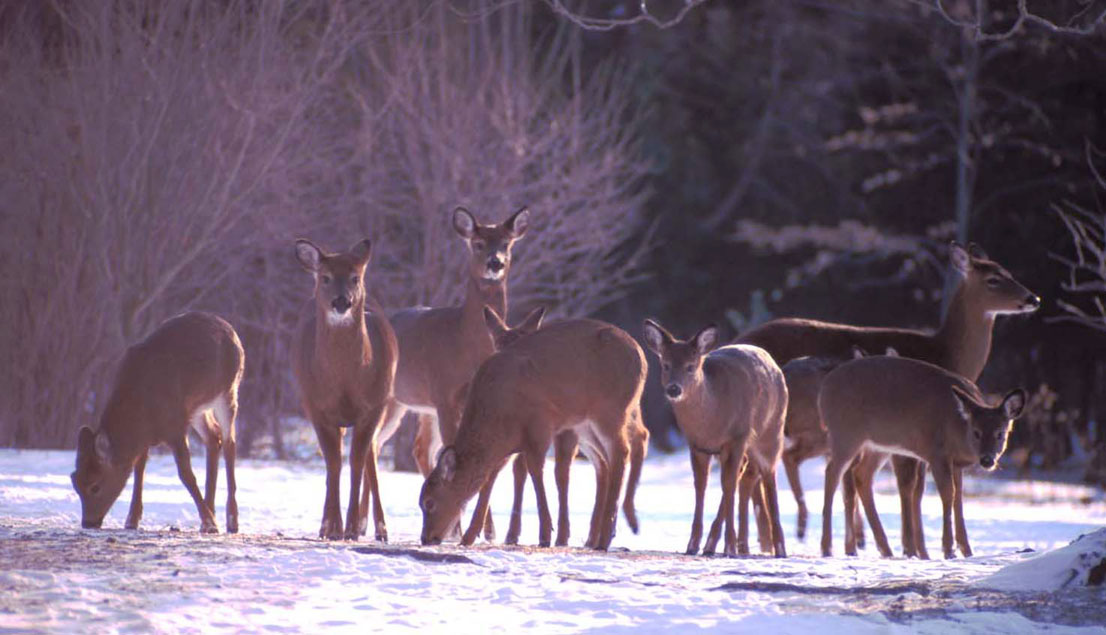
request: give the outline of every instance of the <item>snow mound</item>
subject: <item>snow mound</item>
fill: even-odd
[[[1088,534],[1083,534],[1069,545],[1008,565],[976,582],[977,587],[1007,591],[1052,591],[1071,587],[1102,586],[1106,577],[1106,527]]]

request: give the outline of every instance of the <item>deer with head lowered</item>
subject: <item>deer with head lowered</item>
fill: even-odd
[[[70,478],[82,504],[82,528],[99,528],[133,470],[134,480],[131,503],[124,527],[137,530],[143,512],[142,495],[144,470],[150,446],[165,443],[172,449],[179,477],[196,504],[203,533],[217,533],[214,504],[220,447],[226,464],[228,486],[225,529],[232,534],[239,530],[234,466],[236,453],[235,421],[238,407],[237,391],[244,369],[244,351],[235,330],[226,321],[212,314],[192,312],[169,319],[144,340],[130,347],[125,353],[97,430],[82,426],[78,436],[76,467]],[[204,497],[200,493],[190,462],[188,431],[191,426],[204,441],[207,449],[207,470]]]
[[[835,489],[845,469],[861,451],[867,450],[911,457],[928,463],[942,500],[943,514],[942,548],[946,558],[953,558],[953,515],[955,511],[955,537],[963,556],[971,556],[963,514],[962,469],[977,464],[991,471],[1004,450],[1012,421],[1021,415],[1027,396],[1021,388],[1008,393],[997,406],[987,404],[977,387],[965,378],[928,363],[899,357],[879,356],[855,360],[841,365],[826,376],[819,395],[819,411],[829,434],[830,456],[826,468],[826,484],[823,513],[822,555],[832,555],[832,506]],[[887,540],[875,509],[872,490],[857,486],[877,544],[886,545]],[[846,519],[852,516],[851,501],[846,497]]]
[[[711,457],[720,456],[723,493],[718,517],[713,524],[703,554],[713,554],[720,533],[721,521],[725,522],[724,554],[748,554],[748,502],[759,481],[770,522],[772,544],[776,557],[786,557],[785,543],[779,515],[775,473],[784,442],[784,422],[788,401],[788,393],[782,372],[766,351],[755,346],[735,345],[714,348],[718,338],[717,328],[710,324],[688,341],[678,340],[652,319],[644,322],[645,341],[661,361],[661,381],[689,447],[695,488],[695,508],[691,535],[686,552],[689,556],[698,553],[701,539],[704,495]],[[735,490],[739,488],[739,527],[735,536],[733,524]]]
[[[558,519],[555,546],[567,546],[570,535],[570,528],[568,504],[568,487],[571,465],[580,449],[580,439],[574,430],[564,430],[554,437],[554,472],[558,495]],[[629,428],[630,456],[626,490],[622,510],[633,533],[638,533],[638,523],[634,506],[634,498],[643,462],[648,450],[649,433],[641,421],[640,407],[633,412]],[[513,328],[509,327],[494,311],[485,307],[485,319],[497,352],[523,337],[540,329],[544,308],[535,309],[520,323]],[[504,544],[517,545],[521,530],[521,513],[523,492],[528,471],[525,455],[520,452],[513,461],[514,495],[508,530]],[[585,547],[593,548],[598,542],[600,527],[600,506],[594,506],[588,537],[584,543]],[[603,496],[603,479],[600,473],[602,466],[598,461],[594,466],[597,478],[596,500]],[[596,455],[596,450],[588,449],[585,454]]]
[[[464,387],[472,378],[478,366],[495,351],[483,314],[486,305],[503,317],[507,310],[507,284],[512,262],[512,248],[515,242],[524,236],[529,226],[530,211],[523,207],[499,224],[482,224],[465,208],[459,207],[453,212],[452,222],[454,230],[466,243],[469,253],[466,265],[466,295],[460,307],[427,308],[421,307],[402,310],[393,315],[392,322],[399,343],[400,359],[395,381],[394,397],[387,414],[380,442],[392,437],[407,409],[420,413],[416,460],[425,474],[441,444],[453,444],[463,404]],[[434,415],[438,426],[433,426],[425,415]],[[489,522],[488,535],[495,532]]]
[[[611,324],[589,319],[574,319],[554,323],[514,342],[486,360],[474,375],[454,443],[444,448],[434,469],[424,483],[419,502],[423,515],[422,544],[438,544],[451,527],[465,501],[480,492],[471,523],[462,538],[462,544],[471,546],[483,525],[494,479],[513,453],[523,452],[537,498],[540,522],[539,546],[549,546],[552,538],[552,522],[543,481],[545,454],[554,437],[567,430],[575,431],[589,460],[599,467],[602,494],[594,503],[600,509],[595,549],[607,550],[613,537],[615,517],[629,448],[626,431],[639,404],[646,369],[643,351],[629,335]]]
[[[326,492],[319,536],[323,538],[356,540],[367,524],[367,507],[361,514],[359,497],[363,471],[371,475],[364,486],[372,492],[376,540],[387,540],[386,528],[376,475],[376,436],[391,394],[398,352],[392,327],[377,306],[366,312],[369,302],[363,277],[371,254],[371,242],[363,239],[344,253],[326,253],[308,240],[298,240],[296,244],[296,256],[300,263],[315,279],[314,297],[305,308],[293,350],[294,369],[305,414],[312,421],[326,465]],[[350,498],[344,531],[339,502],[342,436],[344,427],[353,427],[350,451]]]
[[[952,242],[950,246],[950,257],[953,268],[961,277],[940,327],[934,332],[897,328],[862,327],[791,318],[771,320],[741,335],[736,341],[763,347],[780,365],[802,356],[849,358],[854,347],[873,352],[893,348],[903,357],[925,361],[975,381],[985,365],[991,348],[993,324],[997,315],[1033,312],[1040,306],[1040,299],[1016,280],[1012,274],[973,244],[966,248]],[[911,457],[895,456],[893,463],[898,481],[903,517],[902,537],[905,556],[927,557],[920,515],[920,504],[924,482],[924,466]],[[864,476],[876,469],[887,455],[877,452],[865,452],[865,459],[853,470],[858,489],[863,486]]]

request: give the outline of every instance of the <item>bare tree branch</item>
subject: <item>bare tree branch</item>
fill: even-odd
[[[617,28],[630,26],[641,23],[649,23],[660,29],[666,29],[678,25],[693,10],[700,5],[704,4],[708,0],[685,0],[683,5],[675,15],[666,19],[660,18],[651,13],[649,7],[649,0],[640,0],[639,13],[631,18],[597,18],[576,13],[565,7],[563,0],[543,0],[554,12],[580,27],[584,29],[596,31],[609,31]]]
[[[994,32],[986,32],[978,14],[974,19],[959,18],[951,14],[945,5],[948,0],[932,0],[932,5],[926,0],[913,0],[916,4],[934,7],[939,15],[948,22],[958,27],[968,29],[976,40],[991,41],[1008,39],[1015,35],[1027,24],[1038,26],[1054,33],[1077,35],[1089,35],[1095,33],[1106,21],[1106,7],[1100,6],[1092,11],[1096,2],[1087,2],[1085,7],[1070,18],[1067,24],[1059,24],[1030,10],[1028,6],[1028,0],[1017,0],[1017,16],[1009,27],[1002,31]],[[1091,17],[1080,24],[1076,24],[1077,20],[1087,15]]]

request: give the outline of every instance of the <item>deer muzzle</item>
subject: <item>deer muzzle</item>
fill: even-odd
[[[343,295],[337,297],[332,301],[331,306],[337,313],[342,314],[346,313],[352,305],[352,303],[348,297]]]

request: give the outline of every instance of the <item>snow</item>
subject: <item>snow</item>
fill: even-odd
[[[1080,536],[1070,544],[1029,559],[1011,564],[977,582],[978,587],[1011,591],[1048,591],[1087,585],[1092,571],[1095,567],[1106,567],[1106,527]]]
[[[237,471],[241,534],[200,536],[198,517],[168,454],[154,454],[148,462],[141,530],[122,530],[130,495],[128,487],[99,530],[80,530],[80,507],[69,481],[74,453],[0,450],[0,631],[151,631],[406,631],[480,633],[492,631],[603,632],[722,629],[779,633],[840,632],[1106,632],[1106,594],[1102,587],[1046,592],[1055,585],[1021,586],[1000,582],[1028,577],[1045,578],[1073,539],[1106,525],[1106,499],[1101,491],[1073,484],[1004,480],[993,475],[966,477],[966,515],[975,558],[947,561],[881,560],[871,547],[857,558],[844,558],[841,504],[836,502],[834,559],[818,557],[822,461],[809,461],[802,467],[812,525],[805,544],[795,539],[795,505],[781,472],[781,508],[790,557],[703,558],[680,555],[688,539],[693,501],[690,469],[685,454],[648,458],[636,500],[643,531],[635,537],[621,518],[612,553],[583,551],[595,474],[585,462],[573,466],[571,496],[573,537],[567,549],[538,549],[536,512],[531,491],[527,492],[521,548],[480,543],[468,550],[452,544],[427,549],[418,545],[421,518],[416,504],[421,477],[382,470],[382,488],[391,544],[327,542],[317,540],[324,482],[322,462],[239,461]],[[899,540],[898,498],[886,473],[877,482],[877,504],[893,547]],[[931,490],[923,507],[930,553],[940,553],[940,500]],[[509,472],[501,476],[491,499],[500,537],[505,533],[511,492]],[[716,471],[708,488],[707,509],[715,510],[719,494]],[[217,518],[222,528],[225,476],[221,472]]]

